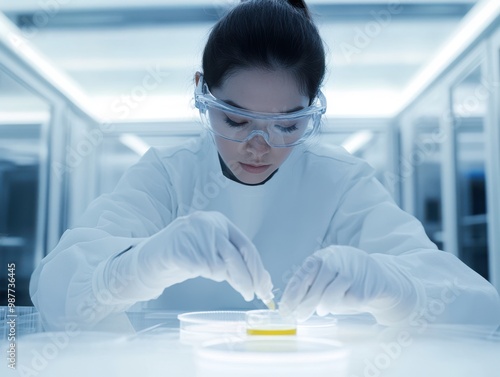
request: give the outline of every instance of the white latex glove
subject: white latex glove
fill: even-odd
[[[381,254],[369,254],[359,249],[348,246],[331,246],[320,250],[307,258],[299,270],[292,276],[285,289],[279,307],[283,316],[294,312],[300,322],[307,319],[316,311],[318,315],[325,315],[329,313],[342,313],[371,312],[380,324],[393,324],[404,320],[415,308],[419,300],[420,291],[414,282],[410,280],[397,264],[396,256]]]
[[[116,299],[126,301],[138,301],[151,299],[159,295],[168,286],[199,276],[218,281],[226,281],[248,301],[252,300],[255,294],[260,298],[269,298],[272,290],[272,282],[269,274],[264,268],[259,254],[252,242],[232,223],[222,213],[202,211],[186,216],[177,218],[165,228],[150,238],[146,239],[138,245],[109,261],[101,273],[102,281],[98,278],[97,287],[111,290],[113,284],[118,286],[113,293]],[[124,283],[114,284],[117,280]]]

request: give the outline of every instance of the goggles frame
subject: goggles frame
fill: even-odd
[[[320,91],[309,106],[303,109],[297,111],[286,113],[277,113],[255,112],[230,105],[223,101],[216,98],[210,91],[201,73],[195,89],[194,97],[195,107],[199,110],[203,126],[214,134],[227,140],[243,143],[251,139],[256,135],[261,135],[271,147],[290,147],[300,144],[313,135],[319,130],[322,115],[326,112],[327,104],[325,95]],[[253,129],[246,138],[242,140],[231,138],[220,133],[213,129],[207,122],[203,120],[210,108],[214,108],[219,111],[226,112],[251,119],[273,121],[291,121],[310,116],[313,123],[312,131],[306,132],[297,140],[292,143],[276,145],[270,142],[269,132]]]

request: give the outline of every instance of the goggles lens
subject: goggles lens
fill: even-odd
[[[239,142],[245,142],[258,135],[262,136],[271,147],[287,147],[299,144],[315,133],[319,128],[322,114],[326,111],[326,101],[321,91],[312,105],[304,109],[291,113],[258,113],[237,108],[215,98],[209,91],[201,76],[195,94],[195,105],[199,110],[203,125],[216,135],[228,140]]]

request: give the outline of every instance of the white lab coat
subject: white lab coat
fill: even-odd
[[[318,144],[297,146],[272,178],[263,185],[253,186],[242,185],[223,176],[213,140],[206,135],[178,146],[162,149],[151,148],[140,161],[126,172],[113,192],[95,199],[78,223],[64,233],[58,245],[41,263],[33,273],[30,289],[33,301],[48,326],[59,327],[66,317],[79,321],[75,308],[83,301],[94,302],[86,314],[94,323],[114,313],[127,310],[135,301],[95,300],[95,272],[102,273],[107,259],[141,239],[146,240],[178,217],[199,210],[219,211],[235,223],[255,244],[261,255],[265,268],[270,272],[278,298],[292,275],[308,255],[328,245],[350,245],[371,253],[384,253],[398,256],[399,265],[425,292],[420,308],[419,320],[434,323],[465,323],[486,324],[495,328],[500,322],[500,299],[494,287],[450,253],[439,251],[426,235],[420,222],[397,207],[390,195],[374,177],[374,170],[365,162],[348,154],[343,148]],[[156,301],[150,302],[149,306],[185,310],[248,309],[256,307],[257,303],[248,303],[226,283],[217,283],[200,277],[168,288]]]

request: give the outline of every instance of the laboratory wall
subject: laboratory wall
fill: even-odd
[[[26,305],[31,303],[28,293],[29,278],[35,266],[34,255],[39,244],[43,242],[44,234],[41,226],[44,222],[44,180],[40,179],[44,173],[44,168],[48,147],[44,136],[48,120],[48,105],[44,99],[38,96],[22,85],[7,69],[0,64],[0,264],[4,270],[0,276],[0,292],[3,300],[7,299],[7,266],[15,266],[18,293],[17,298],[20,305]]]
[[[500,185],[500,119],[499,115],[500,99],[499,61],[500,49],[500,24],[498,19],[468,46],[430,83],[419,94],[395,120],[401,133],[400,184],[402,195],[402,207],[413,214],[421,220],[430,238],[441,248],[456,255],[478,273],[492,282],[498,289],[500,285],[500,245],[498,236],[500,209],[499,195]]]
[[[74,164],[68,151],[72,144],[71,138],[82,126],[88,131],[98,124],[79,104],[73,92],[57,77],[50,65],[27,44],[19,45],[15,37],[17,30],[0,18],[0,263],[3,271],[0,275],[0,306],[8,303],[8,283],[14,280],[16,305],[31,305],[29,294],[29,282],[33,270],[55,245],[66,228],[68,215],[76,211],[69,205],[71,199],[78,196],[73,202],[85,206],[95,194],[92,185],[85,185],[95,164],[91,152],[82,163]],[[78,185],[71,184],[77,177]]]

